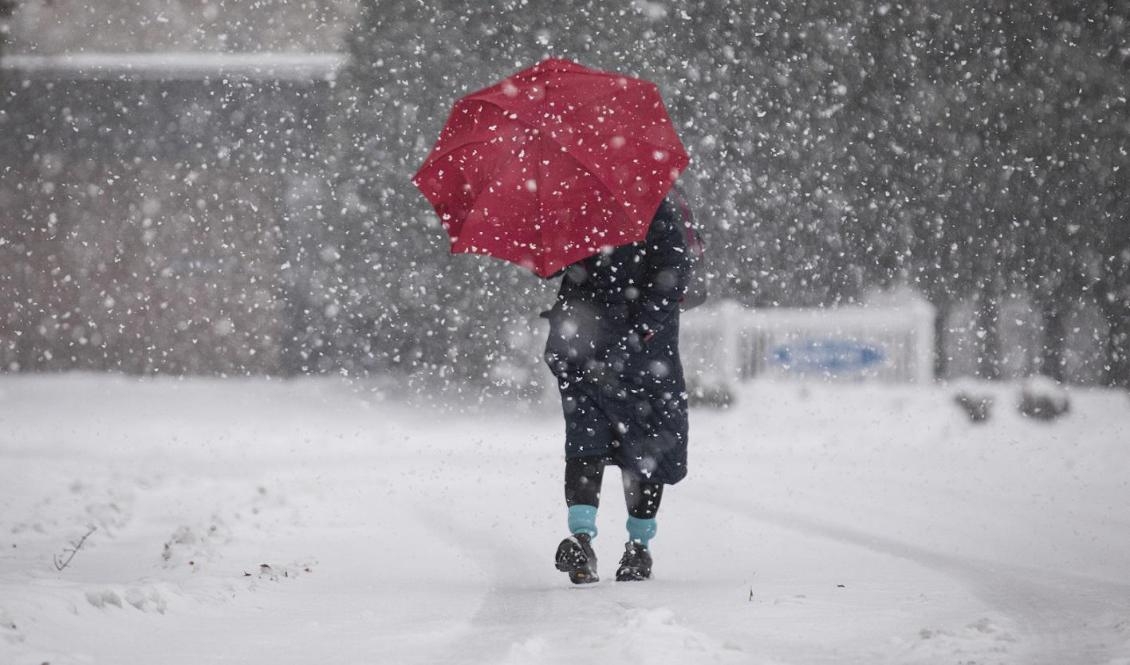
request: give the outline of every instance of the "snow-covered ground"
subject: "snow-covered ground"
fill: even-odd
[[[561,418],[551,407],[522,409],[495,404],[446,412],[377,398],[365,385],[337,380],[144,380],[86,375],[0,376],[0,664],[396,663],[995,663],[1130,664],[1130,398],[1118,392],[1074,390],[1071,414],[1051,424],[1022,419],[1012,407],[1018,386],[977,387],[997,394],[997,407],[989,423],[972,425],[952,401],[953,389],[773,383],[748,385],[731,411],[692,413],[691,475],[664,496],[653,581],[574,588],[552,566],[552,554],[566,527],[561,494]],[[607,580],[622,549],[624,511],[612,474],[601,515],[597,551]],[[58,572],[52,560],[96,526],[67,568]]]

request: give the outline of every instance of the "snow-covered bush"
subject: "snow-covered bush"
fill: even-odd
[[[1066,391],[1060,384],[1049,378],[1042,376],[1034,376],[1026,380],[1021,389],[1018,407],[1021,414],[1027,417],[1048,421],[1054,420],[1070,411],[1070,400]]]
[[[972,422],[977,423],[987,421],[990,417],[993,404],[993,399],[991,395],[973,392],[963,389],[957,393],[954,397],[955,402],[964,409],[965,413]]]

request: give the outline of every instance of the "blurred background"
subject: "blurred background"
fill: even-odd
[[[843,308],[869,302],[881,291],[929,301],[933,324],[933,377],[1012,378],[1040,374],[1076,384],[1130,385],[1130,0],[924,0],[900,3],[857,0],[632,2],[349,0],[0,0],[0,373],[87,370],[146,374],[382,376],[422,387],[440,384],[514,391],[511,368],[537,366],[540,341],[519,334],[552,299],[556,286],[508,264],[447,252],[448,241],[426,201],[410,183],[456,98],[552,54],[658,82],[693,161],[682,180],[705,236],[712,297],[748,308]]]

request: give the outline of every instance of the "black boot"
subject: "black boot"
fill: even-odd
[[[628,542],[625,547],[625,552],[620,561],[616,576],[616,581],[637,581],[649,579],[651,574],[652,564],[652,558],[648,549],[640,543]]]
[[[597,571],[597,559],[591,544],[591,537],[585,533],[577,533],[563,540],[558,547],[556,554],[556,566],[558,570],[568,573],[570,581],[575,584],[585,584],[599,582]]]

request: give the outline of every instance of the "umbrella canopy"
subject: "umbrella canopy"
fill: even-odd
[[[565,59],[549,59],[457,101],[436,145],[413,180],[435,209],[451,239],[451,251],[486,254],[527,267],[543,278],[604,248],[642,240],[658,206],[689,161],[655,85],[645,80],[590,69]]]

